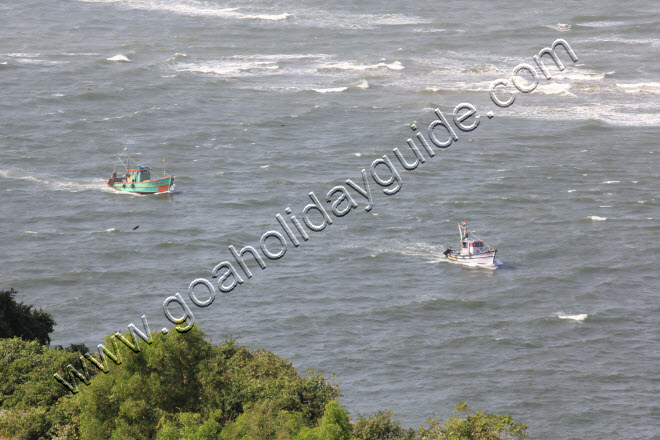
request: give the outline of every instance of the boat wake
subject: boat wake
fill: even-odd
[[[72,180],[54,179],[30,175],[26,175],[23,170],[0,170],[0,177],[13,180],[21,180],[35,183],[51,190],[58,191],[78,192],[85,191],[103,191],[110,192],[113,190],[104,183],[103,179],[93,178],[77,180],[77,181]]]

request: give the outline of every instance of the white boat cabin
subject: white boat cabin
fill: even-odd
[[[462,255],[472,255],[486,251],[485,250],[485,245],[483,241],[477,239],[469,238],[465,238],[461,243],[462,247],[460,253]]]

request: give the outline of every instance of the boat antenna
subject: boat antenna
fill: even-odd
[[[130,159],[131,158],[127,156],[127,161],[125,164],[123,161],[120,156],[121,155],[116,155],[116,156],[120,161],[126,170],[128,170],[128,159]],[[128,146],[125,146],[124,149],[125,152],[128,148]]]
[[[459,223],[459,229],[460,239],[461,241],[467,238],[468,237],[468,233],[465,219],[462,223]]]
[[[165,165],[166,158],[163,158],[163,167],[164,177],[166,176]]]

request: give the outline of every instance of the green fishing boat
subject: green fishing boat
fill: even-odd
[[[125,168],[125,173],[120,176],[114,170],[112,177],[106,180],[107,185],[119,191],[141,194],[153,194],[164,193],[172,191],[174,187],[174,176],[166,175],[164,168],[162,178],[156,178],[152,176],[152,168],[147,166],[139,166],[131,169],[129,165],[130,157],[127,156],[125,165],[119,154],[117,158],[121,161]]]

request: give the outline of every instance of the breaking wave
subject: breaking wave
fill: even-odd
[[[118,54],[116,55],[105,59],[108,61],[123,62],[130,62],[130,59],[126,56],[122,54]]]
[[[239,19],[262,20],[277,21],[286,19],[293,14],[285,13],[277,13],[241,12],[241,8],[224,8],[215,6],[205,2],[179,2],[165,1],[143,0],[79,0],[88,3],[111,3],[133,9],[152,11],[164,11],[189,16],[218,17],[216,18]]]
[[[392,70],[401,70],[405,68],[399,61],[395,61],[391,63],[380,62],[376,64],[360,64],[353,61],[345,61],[341,62],[337,62],[327,63],[319,66],[318,69],[319,71],[328,70],[355,70],[359,71],[372,70],[378,69],[385,68]]]
[[[313,91],[324,94],[327,93],[335,93],[344,91],[348,89],[348,87],[337,87],[333,88],[316,88],[312,89]]]
[[[616,86],[621,89],[626,93],[635,94],[660,94],[660,82],[649,82],[647,83],[627,83],[629,84],[621,83],[617,83]]]
[[[578,321],[584,321],[588,316],[588,314],[580,314],[570,315],[564,314],[560,312],[561,313],[557,313],[557,318]]]
[[[280,67],[273,61],[259,61],[237,60],[220,60],[198,63],[180,63],[174,66],[174,70],[181,72],[189,72],[218,75],[221,76],[235,76],[243,74],[251,74],[256,75],[263,74],[277,70]]]

